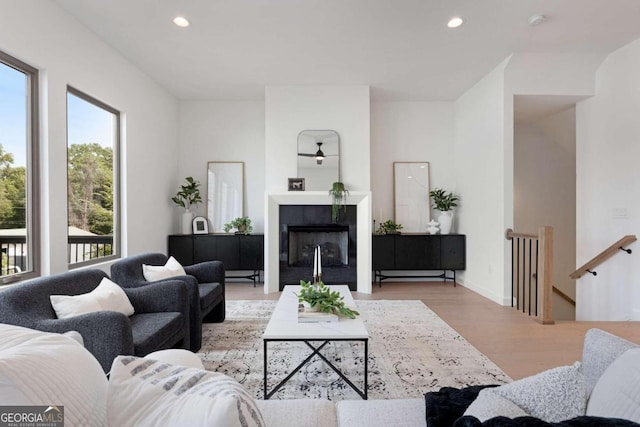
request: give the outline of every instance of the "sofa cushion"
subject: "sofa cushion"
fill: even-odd
[[[257,405],[267,426],[283,426],[294,425],[297,427],[333,427],[337,426],[336,408],[334,403],[324,399],[292,399],[288,400],[258,400]]]
[[[111,369],[107,401],[109,426],[188,426],[263,427],[265,423],[255,401],[237,381],[223,374],[192,368],[171,365],[156,361],[128,356],[120,356],[115,359]]]
[[[589,396],[600,377],[611,364],[615,360],[626,351],[632,348],[638,348],[638,345],[599,329],[590,329],[585,336],[582,359],[582,369],[584,377],[587,394]]]
[[[171,256],[163,266],[142,264],[142,272],[145,280],[152,282],[167,279],[172,277],[183,276],[187,274],[181,264]]]
[[[63,319],[87,313],[99,311],[113,311],[120,312],[128,316],[134,315],[134,308],[122,288],[107,278],[103,278],[98,286],[90,292],[84,294],[71,296],[67,295],[50,295],[50,300],[58,318]]]
[[[210,307],[221,299],[223,290],[222,287],[219,283],[199,283],[199,290],[201,309],[205,310]]]
[[[575,365],[554,368],[493,389],[491,391],[511,401],[533,417],[539,418],[547,422],[558,422],[580,416],[585,414],[587,397],[582,373],[580,369],[580,363],[576,361]]]
[[[586,413],[591,416],[610,417],[626,419],[640,424],[640,348],[628,350],[615,360],[600,377],[591,394]]]
[[[153,351],[170,347],[179,341],[184,336],[184,321],[182,315],[177,312],[160,312],[156,313],[144,313],[136,314],[130,317],[134,346],[136,355],[143,356]]]
[[[84,347],[71,338],[60,334],[48,333],[11,325],[0,324],[0,405],[63,405],[66,425],[106,425],[106,412],[107,380],[100,364]]]
[[[344,400],[336,403],[338,423],[338,427],[349,427],[359,425],[368,426],[418,427],[427,425],[426,421],[425,400],[421,399],[401,399],[379,400]]]
[[[499,416],[503,416],[509,418],[513,418],[530,415],[510,400],[503,397],[491,389],[485,389],[480,392],[478,396],[471,404],[464,413],[464,416],[472,416],[483,422],[489,419]]]

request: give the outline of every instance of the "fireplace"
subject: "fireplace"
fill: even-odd
[[[349,266],[349,227],[345,225],[305,226],[288,225],[288,266],[313,266],[314,249],[319,245],[321,252],[322,268]]]
[[[313,272],[313,255],[315,247],[320,245],[322,256],[322,280],[327,284],[348,284],[353,291],[357,289],[357,237],[356,206],[349,205],[341,215],[340,220],[336,225],[331,222],[331,205],[281,205],[279,214],[280,244],[280,264],[279,268],[280,290],[286,285],[299,284],[300,280],[311,280]]]

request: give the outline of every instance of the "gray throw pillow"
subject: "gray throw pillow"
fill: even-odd
[[[494,392],[494,389],[485,389],[480,392],[478,396],[471,404],[464,413],[464,416],[472,416],[478,419],[482,422],[495,417],[501,416],[509,418],[513,418],[530,415],[521,408],[509,400]]]
[[[554,368],[532,376],[492,389],[493,392],[511,401],[532,416],[550,423],[555,423],[585,414],[587,397],[582,373],[580,369],[580,363],[576,361],[575,365]]]

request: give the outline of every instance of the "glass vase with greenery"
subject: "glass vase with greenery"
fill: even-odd
[[[353,319],[361,313],[350,308],[345,305],[343,296],[337,291],[333,291],[321,281],[316,283],[301,281],[300,282],[301,289],[297,296],[300,303],[307,302],[311,308],[317,308],[319,312],[335,314],[339,316],[344,316]]]
[[[339,220],[341,208],[345,213],[347,208],[346,201],[347,197],[349,193],[342,182],[334,182],[331,189],[329,190],[329,194],[332,199],[332,222],[336,224]]]

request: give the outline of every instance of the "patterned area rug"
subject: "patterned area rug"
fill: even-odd
[[[509,381],[509,377],[420,301],[374,301],[358,300],[357,306],[369,332],[369,399],[420,397],[425,393],[446,386],[458,387],[481,384],[499,384]],[[261,337],[277,301],[227,301],[227,318],[223,324],[204,324],[203,329],[203,345],[199,354],[207,370],[222,372],[236,379],[258,398],[263,398],[263,343]],[[290,379],[272,398],[284,399],[299,398],[327,398],[331,400],[359,399],[358,395],[316,355],[310,362]],[[270,389],[311,353],[304,343],[269,343],[269,385]],[[335,342],[326,346],[321,353],[337,366],[361,389],[363,385],[363,343]]]

